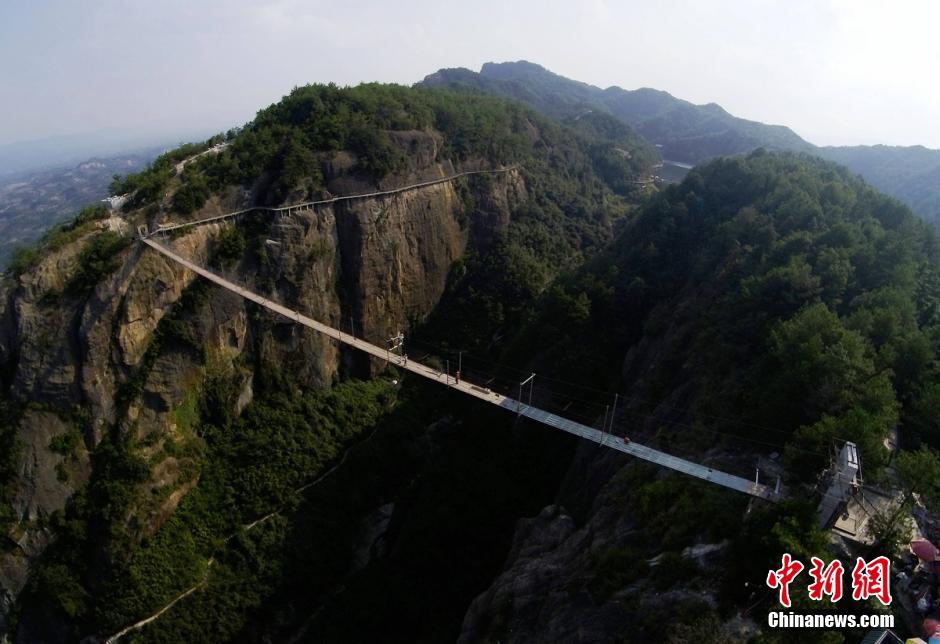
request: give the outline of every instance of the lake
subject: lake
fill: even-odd
[[[661,167],[656,170],[656,174],[666,183],[677,183],[683,180],[693,166],[685,163],[673,161],[663,160]]]

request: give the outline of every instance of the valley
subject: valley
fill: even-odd
[[[103,200],[108,194],[108,186],[114,174],[123,174],[142,170],[148,161],[157,156],[161,149],[155,148],[118,157],[89,160],[73,167],[27,173],[0,179],[0,267],[6,267],[15,249],[35,245],[50,228],[71,218],[83,206]]]
[[[759,615],[774,605],[765,581],[786,551],[800,558],[886,554],[901,565],[909,534],[892,516],[917,516],[916,528],[929,534],[940,488],[940,384],[940,238],[933,226],[847,169],[813,155],[792,131],[736,120],[716,106],[674,106],[668,94],[598,90],[519,64],[442,72],[414,87],[377,84],[299,86],[238,130],[161,154],[141,170],[110,181],[117,207],[85,207],[12,263],[0,282],[0,528],[0,631],[9,641],[612,641],[626,632],[639,641],[858,641],[862,631],[767,630]],[[834,448],[854,444],[869,487],[899,501],[863,541],[836,535],[818,515]],[[634,125],[613,113],[582,109],[601,92],[614,104],[653,103],[658,111]],[[854,614],[902,612],[847,597],[830,609]],[[688,131],[669,124],[673,106],[691,119]],[[550,80],[556,96],[535,91]]]
[[[628,90],[613,86],[603,89],[560,76],[533,62],[484,63],[479,73],[464,69],[442,69],[424,79],[421,84],[488,92],[521,101],[548,115],[563,118],[593,110],[611,115],[632,128],[657,148],[664,157],[686,165],[693,165],[722,156],[745,154],[759,148],[809,153],[841,163],[887,193],[907,204],[926,220],[940,225],[940,183],[936,181],[940,158],[940,151],[918,146],[907,147],[878,145],[870,146],[818,147],[804,140],[787,127],[767,124],[735,117],[716,104],[696,105],[659,90],[648,88]],[[680,177],[677,172],[666,180]]]

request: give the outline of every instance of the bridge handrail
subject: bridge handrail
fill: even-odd
[[[303,202],[276,207],[260,206],[255,206],[194,221],[168,225],[158,225],[154,231],[148,231],[146,235],[141,235],[141,239],[160,233],[164,233],[179,229],[207,224],[252,212],[269,212],[273,213],[288,212],[297,209],[306,209],[314,206],[330,204],[342,201],[391,195],[411,190],[447,182],[461,177],[482,174],[496,174],[509,172],[518,168],[519,164],[504,168],[485,170],[466,171],[445,177],[407,185],[387,190],[352,195],[338,196],[327,199]]]
[[[470,383],[463,379],[457,381],[450,375],[411,359],[396,362],[397,367],[458,390],[463,393],[498,406],[546,425],[592,441],[602,446],[632,455],[653,463],[768,501],[777,501],[782,497],[768,486],[692,462],[637,443],[611,439],[609,434]],[[170,259],[201,276],[239,295],[287,318],[382,360],[390,359],[388,350],[336,329],[259,295],[185,259],[167,247],[146,237],[143,242]]]

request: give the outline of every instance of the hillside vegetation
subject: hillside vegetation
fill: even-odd
[[[836,165],[806,156],[760,153],[701,165],[680,185],[665,190],[622,229],[606,250],[551,287],[511,345],[509,359],[538,354],[539,378],[557,378],[580,387],[551,383],[548,388],[582,397],[620,382],[620,408],[614,431],[678,454],[752,477],[756,455],[782,451],[791,501],[746,512],[743,497],[629,460],[604,479],[612,459],[591,458],[576,480],[591,491],[569,491],[565,506],[578,518],[573,529],[547,510],[516,533],[521,543],[502,575],[472,607],[465,626],[466,641],[510,639],[556,641],[575,636],[578,625],[590,624],[601,633],[631,631],[638,641],[729,641],[723,624],[739,616],[742,604],[761,612],[778,608],[770,595],[755,592],[785,551],[805,560],[812,556],[831,558],[830,535],[816,526],[814,487],[834,448],[851,439],[859,445],[865,482],[920,494],[921,502],[938,509],[940,425],[935,413],[940,397],[940,244],[932,227]],[[761,642],[851,641],[865,633],[814,631],[761,634]],[[896,526],[887,521],[875,527],[876,544],[866,554],[893,554],[898,546]],[[689,558],[686,547],[702,543],[728,548],[711,562]],[[832,611],[870,613],[873,607],[845,599]],[[883,440],[898,429],[902,451],[891,455]],[[543,391],[543,406],[566,400]],[[601,414],[611,398],[598,397]],[[546,623],[544,614],[565,615]],[[800,593],[796,606],[809,603]]]
[[[424,625],[428,642],[455,636],[463,608],[497,571],[510,542],[514,520],[547,502],[570,454],[570,444],[542,433],[513,447],[512,418],[469,424],[470,434],[447,436],[440,446],[427,446],[429,427],[460,425],[475,414],[464,400],[446,407],[398,404],[388,376],[375,380],[371,365],[346,357],[319,392],[285,361],[316,362],[317,358],[290,348],[283,326],[198,280],[170,296],[164,289],[176,279],[151,253],[128,250],[128,238],[95,230],[96,209],[21,256],[7,292],[12,302],[35,296],[23,286],[60,253],[73,253],[74,261],[63,262],[65,289],[43,300],[45,315],[92,321],[48,332],[48,344],[82,342],[94,359],[113,380],[114,419],[105,424],[73,411],[87,394],[79,387],[48,404],[74,432],[49,444],[53,453],[71,463],[88,447],[90,479],[44,521],[56,539],[37,562],[11,617],[21,639],[78,639],[90,634],[106,635],[160,608],[174,596],[204,581],[208,586],[141,637],[158,641],[242,639],[246,633],[301,628],[310,602],[325,602],[358,560],[354,542],[370,512],[383,503],[397,503],[401,542],[424,545],[399,549],[393,566],[370,572],[386,582],[414,570],[428,556],[442,563],[455,546],[473,553],[474,571],[457,565],[449,580],[434,574],[414,574],[423,587],[421,597],[400,596],[409,612],[422,597],[438,596],[440,617]],[[466,307],[494,314],[467,316],[460,340],[476,347],[517,326],[524,313],[560,271],[573,269],[610,242],[617,224],[646,193],[630,182],[650,167],[625,128],[616,123],[572,128],[499,98],[365,84],[355,88],[312,86],[297,89],[238,131],[165,153],[141,173],[114,179],[112,192],[128,195],[124,216],[132,226],[192,216],[243,187],[251,203],[274,204],[342,191],[398,185],[464,169],[516,167],[512,177],[461,179],[445,196],[451,211],[423,213],[435,238],[455,215],[468,250],[452,269],[454,290],[467,289]],[[260,215],[207,237],[208,264],[273,297],[332,297],[345,314],[362,310],[348,276],[366,262],[359,230],[349,227],[337,232],[352,249],[335,248],[331,266],[322,250],[284,243],[275,255],[264,242],[275,234],[271,222]],[[389,426],[400,441],[369,453],[361,471],[389,474],[370,486],[334,495],[325,526],[305,508],[303,486],[317,479],[353,445]],[[135,364],[120,363],[125,300],[137,296],[150,303],[159,292],[169,310],[139,342],[145,348]],[[478,528],[468,531],[434,495],[446,489],[480,511]],[[22,394],[24,362],[15,354],[2,354],[9,398]],[[249,373],[255,400],[236,418],[231,411]],[[231,336],[239,325],[249,326],[241,354],[233,358]],[[374,211],[339,210],[344,225],[374,216]],[[307,529],[315,530],[322,550],[301,553]],[[84,336],[97,324],[106,327],[104,345],[95,345]],[[495,201],[511,181],[519,195],[511,205]],[[143,280],[120,286],[140,266],[149,266]],[[10,464],[0,472],[15,488],[18,469]],[[285,362],[269,356],[277,342],[284,343]],[[401,613],[401,633],[420,626]],[[337,270],[320,292],[317,274]],[[248,531],[245,526],[273,511],[272,517]],[[169,484],[158,479],[168,470],[179,478]],[[498,495],[504,501],[498,509],[483,502]],[[11,529],[35,529],[4,517]],[[227,145],[212,154],[201,154],[224,139]],[[227,329],[220,350],[216,326]],[[603,142],[600,126],[617,137]],[[543,449],[557,456],[546,467]],[[436,452],[451,462],[441,470]],[[483,476],[467,485],[472,470]]]
[[[546,299],[545,312],[519,335],[543,346],[557,347],[548,361],[589,380],[605,360],[612,370],[632,346],[634,355],[625,365],[624,377],[644,399],[630,408],[637,424],[676,390],[688,391],[691,414],[704,428],[788,447],[794,471],[813,475],[828,462],[829,446],[846,439],[858,442],[870,477],[888,460],[882,441],[898,426],[905,446],[940,448],[940,423],[928,412],[940,399],[940,242],[933,228],[917,219],[905,206],[880,194],[838,166],[811,157],[757,153],[741,158],[713,162],[695,169],[681,185],[665,191],[620,233],[609,249]],[[643,354],[657,355],[657,366],[647,369]]]
[[[919,146],[908,147],[876,145],[863,146],[821,147],[817,151],[821,156],[844,165],[861,175],[875,187],[904,201],[916,212],[940,227],[940,151]]]
[[[443,69],[426,77],[421,84],[473,90],[513,98],[557,118],[569,118],[592,110],[608,114],[633,128],[648,141],[657,145],[665,159],[692,164],[700,163],[719,156],[745,154],[759,148],[810,153],[841,163],[879,189],[903,201],[921,216],[935,224],[940,224],[940,152],[921,147],[866,146],[818,147],[804,140],[787,127],[766,124],[733,116],[716,104],[696,105],[659,90],[648,88],[627,90],[614,86],[603,89],[557,75],[533,63],[521,61],[512,63],[486,63],[478,73],[465,69]]]
[[[512,63],[485,63],[478,74],[466,69],[445,69],[424,78],[423,85],[472,88],[520,100],[547,114],[560,118],[576,115],[587,110],[598,110],[609,114],[633,128],[647,140],[660,147],[663,157],[670,160],[694,164],[716,156],[746,153],[758,147],[806,151],[813,147],[786,127],[769,125],[732,116],[716,104],[696,105],[674,97],[666,92],[648,88],[625,90],[615,86],[603,89],[557,75],[533,63],[520,61]]]
[[[31,521],[0,511],[0,523],[10,534],[51,535],[51,545],[31,560],[27,584],[3,622],[23,641],[73,640],[110,634],[153,613],[187,590],[198,589],[132,638],[136,641],[453,641],[461,635],[469,605],[521,558],[537,551],[544,561],[509,584],[522,598],[479,609],[492,640],[528,632],[534,641],[564,640],[545,619],[527,623],[522,607],[563,608],[577,625],[601,610],[608,632],[667,633],[720,639],[720,625],[753,601],[743,590],[787,548],[802,555],[820,553],[827,541],[813,521],[811,484],[836,444],[858,442],[868,480],[890,480],[889,462],[937,477],[940,427],[940,239],[907,208],[830,162],[790,153],[756,152],[699,166],[681,184],[658,192],[641,185],[657,156],[631,129],[607,113],[583,112],[558,121],[518,102],[474,92],[368,84],[353,88],[319,85],[298,88],[243,128],[225,135],[225,148],[193,159],[222,138],[167,153],[142,173],[115,179],[112,190],[130,195],[125,215],[131,225],[189,218],[220,203],[277,204],[357,188],[393,187],[464,168],[513,168],[512,173],[461,179],[444,189],[275,221],[260,214],[219,230],[204,228],[182,239],[216,269],[266,295],[378,338],[387,320],[368,319],[374,301],[402,296],[382,278],[405,275],[402,248],[422,243],[414,276],[440,275],[441,290],[425,303],[404,299],[392,322],[408,326],[408,350],[430,363],[459,359],[495,377],[493,388],[518,385],[517,375],[538,369],[537,403],[557,407],[559,389],[621,393],[614,431],[720,466],[782,450],[795,502],[758,510],[742,529],[745,499],[605,451],[580,450],[577,441],[364,360],[201,281],[186,282],[158,256],[129,249],[129,239],[95,229],[101,210],[92,208],[21,258],[3,285],[0,307],[1,444],[0,489],[8,501],[19,491],[23,417],[53,416],[59,431],[47,444],[65,481],[84,453],[89,474],[63,506]],[[733,561],[715,571],[688,563],[682,552],[705,539],[732,543]],[[563,412],[597,425],[607,410],[582,406],[576,395]],[[41,291],[37,274],[55,261],[64,268],[60,287]],[[42,330],[41,356],[10,310]],[[882,442],[897,427],[905,453],[893,458]],[[642,603],[677,590],[668,612]],[[20,556],[16,540],[8,539],[3,556]],[[544,513],[561,522],[544,526],[532,517]],[[23,372],[35,364],[58,379]],[[932,490],[910,485],[932,504]]]
[[[578,150],[577,134],[521,106],[485,96],[468,96],[445,91],[413,89],[390,85],[368,84],[350,88],[339,88],[334,85],[312,85],[298,88],[278,103],[260,111],[255,119],[240,131],[228,133],[232,144],[223,154],[208,156],[193,164],[186,173],[182,191],[193,196],[193,207],[178,209],[186,213],[200,207],[210,193],[232,184],[251,186],[263,180],[261,199],[262,203],[281,203],[300,182],[306,182],[309,195],[326,188],[320,165],[332,153],[351,150],[357,157],[356,167],[348,171],[376,180],[405,171],[407,151],[393,143],[392,132],[437,131],[443,139],[436,159],[454,161],[483,160],[491,164],[548,161],[553,154],[581,155],[575,162],[580,166],[609,163],[601,150]],[[182,148],[159,158],[144,172],[113,183],[112,193],[136,193],[131,206],[152,202],[171,179],[170,167],[199,148]],[[630,153],[646,144],[620,130],[610,142],[623,145],[632,161],[618,168],[622,176],[611,177],[621,182],[649,169],[651,158],[642,149],[634,157]]]

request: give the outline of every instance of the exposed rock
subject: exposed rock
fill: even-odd
[[[328,182],[333,181],[346,174],[351,173],[358,164],[358,159],[356,155],[348,151],[339,151],[326,155],[321,160],[321,166],[325,177]]]
[[[725,540],[721,542],[712,544],[698,544],[686,547],[682,552],[682,556],[688,559],[696,561],[699,565],[706,566],[712,564],[724,554],[730,544],[729,540]]]
[[[195,276],[167,261],[164,257],[154,253],[143,253],[137,263],[134,274],[126,288],[119,315],[115,346],[116,355],[112,357],[123,366],[133,367],[139,364],[148,346],[150,335]]]
[[[38,557],[50,542],[51,534],[47,529],[31,527],[20,534],[14,549],[0,558],[0,634],[5,633],[6,625],[6,616],[16,597],[25,586],[28,579],[30,563],[33,558]]]
[[[3,385],[3,377],[6,371],[12,368],[12,362],[14,358],[13,351],[14,345],[12,344],[15,333],[15,326],[12,316],[13,309],[11,305],[11,300],[14,281],[0,277],[0,385]]]
[[[138,244],[122,252],[122,264],[87,296],[61,296],[85,241],[83,237],[45,254],[38,266],[18,279],[0,283],[0,373],[12,376],[10,394],[53,411],[28,410],[18,430],[25,449],[15,505],[24,522],[16,528],[33,546],[0,557],[0,588],[8,598],[19,592],[29,558],[40,552],[44,544],[29,524],[59,508],[88,479],[89,465],[84,445],[69,460],[48,450],[49,440],[67,431],[81,431],[89,445],[98,444],[112,427],[134,440],[136,455],[149,461],[152,475],[141,487],[126,522],[130,532],[143,536],[158,529],[199,477],[194,463],[166,455],[167,440],[192,441],[200,391],[209,369],[233,383],[233,411],[240,414],[261,384],[256,377],[258,367],[272,366],[266,373],[287,373],[302,387],[330,386],[343,366],[361,369],[330,338],[311,332],[223,290],[211,287],[207,298],[191,305],[183,327],[191,342],[167,341],[145,362],[157,329],[197,276]],[[451,268],[473,237],[480,243],[509,222],[512,210],[528,197],[520,173],[512,172],[482,180],[460,179],[377,198],[344,202],[271,219],[265,236],[239,260],[221,270],[234,281],[325,322],[381,344],[390,332],[405,331],[430,313],[442,295]],[[438,163],[439,136],[419,131],[393,134],[393,142],[407,152],[407,164],[400,174],[383,180],[389,187],[446,176],[456,171],[449,162]],[[225,223],[197,227],[163,241],[204,266],[208,264]],[[331,191],[348,194],[376,188],[348,175],[351,159],[343,152],[331,158],[327,174]],[[244,207],[253,194],[237,188],[211,198],[196,218]],[[82,425],[74,427],[60,419],[81,408]],[[120,391],[133,394],[120,406],[116,403]],[[168,217],[161,210],[150,216],[154,220]]]
[[[120,234],[126,234],[128,231],[128,223],[122,218],[118,216],[112,215],[111,216],[97,223],[96,226],[100,229],[106,230]]]
[[[591,552],[601,541],[630,530],[629,524],[607,511],[595,516],[595,520],[577,530],[574,519],[557,506],[549,506],[533,519],[523,519],[519,523],[505,571],[497,578],[489,589],[473,601],[464,619],[459,642],[493,641],[516,642],[543,641],[583,641],[587,642],[620,641],[620,633],[628,632],[635,618],[617,603],[611,601],[598,603],[584,590],[572,581],[585,575],[590,565]]]
[[[625,492],[621,476],[615,476],[604,487],[587,521],[581,526],[559,506],[547,506],[537,517],[519,521],[505,569],[487,590],[473,601],[464,618],[459,642],[497,641],[504,642],[621,642],[625,633],[636,633],[643,615],[669,613],[682,604],[716,607],[715,597],[709,591],[677,589],[664,592],[624,589],[606,598],[594,597],[584,583],[595,574],[595,554],[608,546],[623,543],[634,529],[630,518],[618,512],[616,497]],[[723,641],[744,643],[756,633],[756,625],[739,618],[725,624],[713,623],[712,627],[723,632]],[[715,555],[728,544],[714,544],[690,550],[689,555],[699,558]],[[686,641],[682,625],[673,633],[665,622],[659,635],[662,641]]]
[[[27,409],[19,424],[18,439],[22,446],[21,466],[15,482],[16,493],[13,500],[14,509],[21,522],[11,536],[16,546],[0,557],[0,635],[4,632],[6,611],[26,584],[31,560],[41,554],[52,536],[43,525],[51,513],[62,509],[70,496],[87,482],[90,471],[89,455],[83,443],[78,442],[71,454],[65,455],[50,451],[50,443],[54,437],[75,431],[74,427],[54,413]]]
[[[80,441],[73,454],[67,457],[50,450],[50,443],[54,438],[75,430],[73,426],[54,413],[28,409],[23,415],[19,427],[18,438],[23,447],[23,453],[20,470],[16,483],[16,494],[13,501],[16,514],[25,521],[34,521],[64,507],[69,496],[87,481],[89,473],[89,455]],[[67,466],[68,477],[63,481],[57,470]]]
[[[608,593],[593,594],[590,582],[600,574],[598,555],[608,552],[634,552],[623,547],[630,544],[639,527],[623,508],[633,490],[638,462],[584,443],[579,447],[559,496],[574,509],[575,519],[557,505],[546,507],[537,517],[520,521],[503,571],[489,588],[472,602],[463,620],[460,642],[492,641],[511,642],[548,641],[620,642],[624,633],[637,633],[648,627],[643,618],[648,615],[671,614],[680,605],[716,608],[717,601],[712,591],[684,588],[661,591],[642,577]],[[741,617],[720,624],[713,610],[702,630],[729,642],[746,642],[758,632],[757,625]],[[713,544],[694,544],[684,549],[682,556],[706,570],[722,564],[729,542]],[[664,623],[658,637],[663,641],[693,641],[701,634],[690,625]],[[662,552],[644,562],[650,567],[674,565]]]
[[[86,237],[83,236],[70,243],[64,245],[43,256],[37,264],[19,277],[19,283],[22,293],[22,299],[36,302],[49,292],[61,292],[73,270],[84,241]]]
[[[428,168],[435,164],[443,141],[441,136],[436,133],[416,130],[408,131],[389,131],[388,134],[393,144],[397,146],[405,153],[405,157],[409,170],[413,172]]]
[[[343,246],[342,269],[349,293],[356,306],[356,314],[367,338],[376,340],[387,338],[412,322],[420,320],[429,313],[442,294],[451,265],[463,252],[469,235],[462,229],[458,219],[467,215],[451,184],[444,183],[378,200],[368,200],[339,208],[339,237]]]
[[[242,388],[235,402],[235,414],[240,415],[243,410],[248,406],[253,399],[254,395],[253,386],[253,378],[250,374],[245,380]]]
[[[358,538],[350,570],[358,570],[365,567],[372,560],[383,555],[385,546],[384,537],[392,518],[394,511],[395,503],[388,503],[381,506],[372,512],[363,520],[359,538]]]
[[[79,361],[79,349],[75,333],[76,310],[66,302],[61,302],[61,294],[74,267],[85,239],[81,238],[46,255],[34,269],[20,276],[19,285],[12,304],[15,329],[9,343],[17,348],[18,366],[13,384],[13,393],[27,400],[51,405],[56,408],[65,410],[78,398],[77,365]]]

